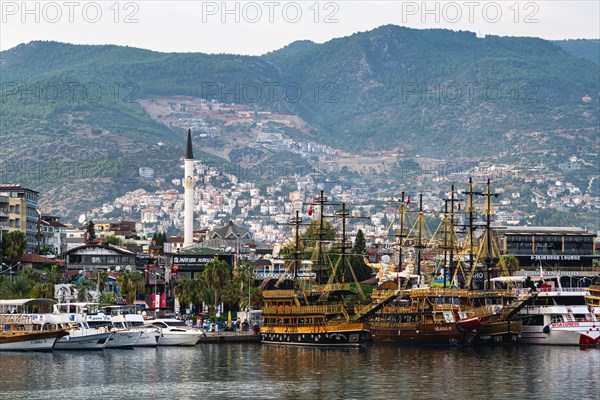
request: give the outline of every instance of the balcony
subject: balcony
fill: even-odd
[[[0,217],[9,217],[9,209],[7,208],[0,208]]]
[[[0,204],[8,204],[10,201],[10,197],[5,195],[0,195]]]

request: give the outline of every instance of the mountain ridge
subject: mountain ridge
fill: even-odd
[[[468,31],[420,30],[388,25],[321,43],[301,40],[260,56],[194,53],[167,53],[115,45],[78,45],[38,41],[18,46],[0,53],[0,70],[3,84],[0,111],[3,148],[2,180],[31,182],[31,171],[6,167],[21,160],[38,163],[42,171],[76,156],[99,171],[110,169],[109,176],[123,176],[152,159],[168,180],[179,173],[176,163],[183,143],[181,132],[154,121],[140,105],[139,100],[173,96],[189,96],[252,105],[256,110],[298,115],[309,125],[309,139],[354,153],[399,148],[405,157],[426,156],[437,158],[484,157],[500,160],[531,158],[535,161],[557,163],[564,158],[598,146],[598,65],[584,55],[593,53],[537,38],[487,36],[483,39]],[[95,191],[90,203],[130,188],[139,182],[109,180],[99,190],[92,180],[73,175],[70,180],[61,177],[38,181],[41,191],[58,184],[82,193]],[[31,148],[43,142],[50,150],[31,155]],[[62,88],[61,97],[52,98],[51,88]],[[203,159],[211,159],[208,154],[199,153]],[[529,155],[528,149],[540,151]],[[260,96],[251,95],[257,89]]]

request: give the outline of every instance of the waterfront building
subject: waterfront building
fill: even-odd
[[[51,254],[59,255],[67,250],[66,237],[67,225],[60,223],[60,217],[49,215],[41,215],[40,228],[40,237],[42,250],[45,246]]]
[[[0,185],[0,229],[4,230],[8,224],[8,231],[19,230],[25,234],[27,241],[26,253],[34,254],[36,251],[38,243],[37,239],[39,215],[37,206],[39,192],[24,187],[20,185],[6,183]],[[8,197],[8,205],[5,199]],[[8,219],[5,215],[8,214]]]
[[[133,270],[136,264],[136,257],[133,252],[114,246],[107,244],[89,244],[70,249],[65,252],[63,256],[68,270],[79,270],[95,272],[99,270],[123,270],[128,267]]]
[[[591,270],[598,262],[600,256],[596,254],[594,248],[596,239],[596,235],[582,228],[570,227],[506,227],[496,228],[500,238],[502,254],[516,257],[521,267],[536,268],[540,266],[547,268],[587,269]]]

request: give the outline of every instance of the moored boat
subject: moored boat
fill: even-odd
[[[518,276],[510,277],[520,290],[525,290],[535,292],[535,297],[532,302],[520,310],[519,316],[523,321],[523,329],[521,343],[526,344],[587,346],[592,347],[600,344],[600,322],[594,313],[594,309],[586,303],[586,297],[590,293],[587,287],[562,287],[560,276],[546,276],[542,275],[532,277]],[[538,282],[537,287],[533,287],[529,282]]]
[[[334,302],[334,298],[340,298],[348,291],[342,290],[329,291],[327,303],[319,304],[318,299],[322,296],[322,291],[302,291],[273,289],[269,290],[264,289],[262,293],[264,305],[262,314],[263,324],[260,330],[261,342],[268,344],[302,345],[328,347],[357,347],[362,345],[369,337],[368,327],[365,323],[351,320],[343,304]],[[293,285],[292,281],[288,280],[289,285]],[[284,282],[279,287],[286,287]]]
[[[52,351],[54,345],[57,340],[69,333],[68,329],[59,328],[50,324],[43,324],[35,323],[32,315],[22,314],[18,315],[0,315],[0,351]]]
[[[185,322],[172,318],[163,318],[144,321],[147,326],[158,328],[160,335],[157,342],[158,346],[192,346],[196,345],[204,334],[204,332],[198,329],[192,328],[186,325]]]

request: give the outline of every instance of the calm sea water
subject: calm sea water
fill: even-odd
[[[600,399],[600,349],[522,346],[502,348],[415,348],[374,345],[361,349],[343,350],[332,349],[293,348],[255,344],[204,344],[191,348],[162,347],[157,349],[107,350],[100,352],[79,352],[59,351],[47,354],[27,353],[0,353],[0,400],[30,399],[166,399],[228,398],[243,399],[485,399]]]

